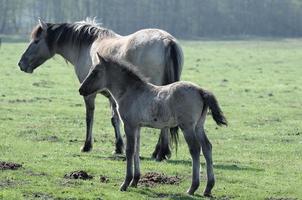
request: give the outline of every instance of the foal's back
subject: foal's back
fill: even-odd
[[[132,113],[141,121],[143,126],[149,126],[155,128],[170,127],[174,127],[179,125],[179,123],[193,124],[197,123],[197,122],[200,117],[203,110],[203,100],[201,94],[201,88],[194,84],[193,83],[180,81],[168,85],[162,86],[156,86],[151,84],[147,84],[144,91],[137,91],[137,98],[133,98],[132,100],[136,101],[134,111],[140,110],[139,115],[137,111]]]

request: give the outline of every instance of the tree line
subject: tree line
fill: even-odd
[[[143,28],[160,28],[165,30],[180,38],[221,37],[255,36],[268,37],[302,37],[302,0],[0,0],[0,34],[27,35],[36,24],[39,16],[47,22],[71,22],[83,20],[87,17],[95,17],[103,26],[111,29],[120,34],[127,34]]]

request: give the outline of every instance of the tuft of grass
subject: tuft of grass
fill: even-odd
[[[85,111],[82,97],[77,94],[79,85],[72,66],[67,64],[58,56],[48,61],[31,74],[22,73],[17,66],[20,56],[26,47],[26,43],[3,43],[0,52],[0,161],[8,161],[23,164],[20,170],[3,170],[0,174],[0,199],[200,199],[205,185],[206,176],[204,159],[202,158],[201,184],[196,196],[190,197],[184,193],[191,184],[191,162],[187,147],[182,137],[177,155],[173,152],[171,159],[160,163],[149,159],[157,141],[159,130],[143,128],[141,143],[141,170],[143,174],[150,172],[158,172],[181,177],[180,185],[160,185],[153,187],[140,186],[135,189],[131,188],[126,192],[119,192],[118,189],[125,175],[125,161],[111,156],[114,149],[114,134],[111,126],[109,104],[102,95],[97,98],[95,115],[94,134],[95,141],[92,153],[79,153],[85,137]],[[181,41],[185,57],[182,79],[194,82],[212,91],[216,96],[230,124],[227,128],[218,128],[209,116],[206,126],[208,136],[213,145],[213,155],[216,184],[212,192],[216,199],[302,199],[302,158],[302,111],[302,81],[301,76],[302,40],[254,41]],[[65,179],[64,175],[76,170],[84,170],[94,177],[92,180],[75,180]],[[109,182],[100,182],[99,176],[108,176]]]

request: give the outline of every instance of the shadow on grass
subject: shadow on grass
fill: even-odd
[[[239,166],[235,164],[217,164],[219,165],[214,165],[214,168],[219,169],[228,170],[243,171],[252,171],[257,172],[264,171],[264,169],[250,167],[244,166]]]
[[[208,199],[204,197],[198,194],[197,194],[193,196],[188,195],[184,193],[176,193],[172,194],[159,192],[154,192],[156,191],[149,189],[151,188],[141,188],[138,190],[135,189],[130,191],[133,192],[138,193],[142,195],[147,196],[150,198],[159,199],[166,198],[176,200],[187,200],[204,199]]]
[[[214,167],[216,169],[228,170],[243,171],[253,171],[257,172],[264,171],[264,169],[250,167],[246,166],[242,166],[234,164],[215,164]],[[167,163],[178,164],[182,165],[186,165],[190,166],[192,165],[191,161],[181,160],[168,160]],[[200,163],[204,166],[206,164],[204,163]]]
[[[215,164],[214,167],[214,169],[228,170],[239,171],[250,171],[259,172],[264,171],[264,169],[251,167],[247,166],[242,166],[235,164]],[[125,155],[113,155],[111,156],[98,156],[96,157],[102,159],[106,160],[110,160],[125,161],[126,159]],[[190,166],[192,165],[191,161],[187,160],[167,160],[162,162],[165,162],[176,165],[185,165]],[[148,161],[154,161],[155,163],[155,160],[149,157],[140,157],[141,160]],[[205,166],[205,163],[200,163],[204,166]]]

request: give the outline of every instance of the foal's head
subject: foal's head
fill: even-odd
[[[28,47],[22,56],[18,64],[21,70],[28,73],[32,73],[34,70],[36,68],[42,64],[48,59],[52,57],[54,54],[50,49],[47,42],[47,33],[48,27],[49,25],[39,19],[39,24],[33,31],[31,36],[31,40]]]
[[[82,83],[80,87],[79,91],[81,95],[86,96],[92,94],[105,88],[106,80],[106,75],[105,77],[106,71],[106,66],[108,63],[105,59],[98,54],[97,55],[99,60],[98,64],[94,66],[85,79]]]

